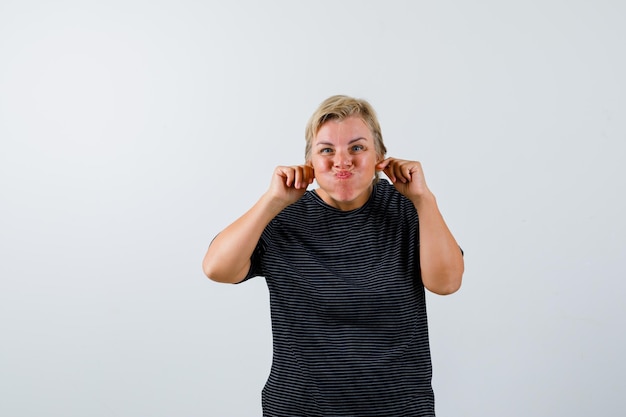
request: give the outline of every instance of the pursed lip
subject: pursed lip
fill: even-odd
[[[336,178],[341,179],[348,179],[354,174],[350,171],[346,171],[344,170],[342,171],[336,171],[335,174]]]

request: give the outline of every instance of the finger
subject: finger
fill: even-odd
[[[400,168],[401,164],[397,161],[395,160],[387,166],[384,172],[389,178],[392,182],[393,183],[400,181],[402,177]]]
[[[384,172],[387,167],[391,162],[393,158],[390,157],[381,161],[376,164],[375,169],[379,170]]]
[[[305,180],[309,185],[313,183],[315,176],[314,170],[313,167],[309,165],[305,165],[304,167],[305,175]]]
[[[422,168],[420,163],[416,161],[409,166],[409,171],[408,176],[409,174],[410,181],[421,178],[423,180],[424,176]]]
[[[397,163],[399,164],[394,164],[392,168],[394,177],[395,177],[396,181],[401,181],[399,182],[405,183],[409,181],[410,179],[410,175],[407,179],[407,168],[405,164]]]
[[[308,165],[303,165],[299,166],[292,167],[294,168],[295,178],[294,183],[295,181],[294,187],[298,189],[307,188],[309,184],[313,183],[314,175],[314,171],[312,166]]]
[[[383,171],[392,183],[394,183],[396,182],[396,178],[391,168],[388,167]]]
[[[405,165],[407,166],[402,166],[400,169],[403,182],[406,183],[411,181],[412,177],[411,173],[412,169],[409,165]]]
[[[289,188],[293,185],[295,177],[295,174],[293,169],[289,167],[286,167],[282,169],[283,176],[285,179],[285,183],[284,181],[285,186]]]
[[[395,182],[395,177],[393,173],[392,167],[394,162],[393,158],[388,158],[378,163],[376,167],[380,169],[390,180],[392,183]]]
[[[298,189],[304,188],[308,185],[307,184],[305,169],[303,166],[299,166],[295,167],[295,188]]]
[[[391,167],[393,178],[394,176],[394,182],[403,182],[402,179],[401,170],[398,164],[396,164]]]

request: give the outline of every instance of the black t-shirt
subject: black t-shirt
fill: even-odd
[[[384,179],[375,184],[370,199],[363,207],[350,211],[342,211],[328,205],[313,191],[307,191],[300,200],[284,209],[265,229],[252,257],[252,266],[247,278],[264,275],[269,289],[273,336],[273,360],[270,375],[262,393],[263,414],[270,416],[434,416],[434,398],[431,385],[431,365],[424,289],[419,270],[418,217],[414,205]]]

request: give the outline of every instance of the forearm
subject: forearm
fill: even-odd
[[[250,260],[262,233],[269,222],[284,208],[280,205],[275,203],[265,193],[255,205],[242,216],[218,234],[210,245],[203,260],[203,271],[211,280],[227,283],[236,283],[244,279],[250,268]]]
[[[462,254],[458,244],[447,226],[438,208],[434,195],[430,192],[420,198],[413,201],[418,213],[419,220],[420,263],[422,280],[426,288],[432,292],[443,295],[454,293],[460,288],[464,269],[464,263]]]

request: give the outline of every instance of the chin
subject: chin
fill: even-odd
[[[355,203],[362,198],[364,199],[363,204],[369,197],[369,193],[367,188],[359,190],[336,190],[328,194],[333,200],[343,204],[348,204]],[[364,196],[367,195],[367,197]]]

